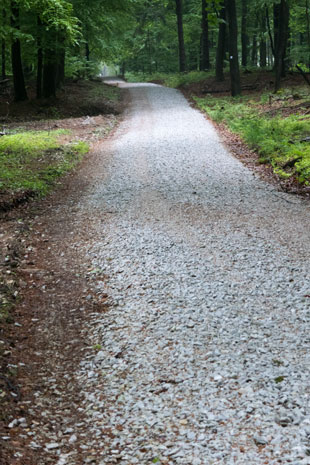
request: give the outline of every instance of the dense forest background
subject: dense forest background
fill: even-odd
[[[310,64],[310,17],[308,0],[214,0],[101,0],[3,0],[0,14],[1,64],[2,81],[13,74],[15,101],[28,99],[26,81],[36,78],[36,94],[37,98],[54,96],[66,77],[81,78],[99,74],[104,62],[118,65],[123,74],[127,71],[148,73],[161,72],[184,72],[194,70],[213,71],[217,79],[223,81],[225,67],[230,68],[232,95],[240,94],[240,67],[249,70],[253,68],[272,68],[275,73],[275,90],[280,89],[281,77],[290,69],[298,67],[300,72],[308,72]]]

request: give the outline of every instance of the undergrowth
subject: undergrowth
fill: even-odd
[[[2,136],[0,139],[0,194],[8,192],[13,193],[26,191],[39,196],[45,195],[50,189],[59,177],[74,167],[81,159],[84,154],[88,152],[89,148],[85,142],[79,141],[69,144],[63,145],[60,140],[60,136],[69,132],[62,130],[50,131],[45,131],[31,132],[26,132]]]
[[[295,175],[300,183],[310,184],[310,141],[306,138],[310,136],[310,115],[296,113],[286,117],[282,115],[271,116],[270,112],[261,110],[261,105],[267,99],[263,94],[260,101],[252,100],[248,97],[237,98],[227,97],[218,98],[210,96],[203,98],[195,98],[198,106],[208,114],[214,121],[225,123],[232,132],[239,134],[248,146],[258,152],[260,163],[271,163],[275,172],[284,179]]]
[[[120,100],[121,96],[121,91],[118,87],[110,85],[103,83],[102,82],[100,86],[96,85],[93,85],[90,91],[89,95],[90,99],[102,98],[107,100],[111,102],[117,102]]]
[[[128,82],[148,82],[157,81],[161,82],[164,86],[175,88],[193,83],[199,82],[205,80],[213,74],[209,72],[196,71],[192,71],[187,73],[154,73],[150,74],[140,73],[127,73],[126,78]]]

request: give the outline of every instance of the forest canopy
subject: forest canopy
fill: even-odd
[[[185,72],[193,70],[213,71],[219,81],[224,79],[224,70],[230,68],[232,91],[233,96],[240,93],[240,69],[269,68],[275,71],[275,90],[280,89],[281,79],[288,71],[298,65],[300,72],[309,72],[310,60],[310,23],[309,0],[112,0],[3,0],[0,13],[1,67],[2,81],[13,75],[15,101],[28,99],[26,81],[36,79],[36,93],[38,98],[54,96],[66,77],[85,78],[99,74],[104,63],[118,65],[122,74],[126,71],[149,73],[158,72]]]

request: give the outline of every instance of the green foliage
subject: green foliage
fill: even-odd
[[[303,116],[293,115],[286,117],[277,116],[271,117],[266,113],[259,114],[257,103],[246,98],[233,99],[232,97],[222,98],[207,97],[202,99],[196,99],[198,106],[206,112],[211,118],[217,122],[224,122],[232,132],[239,134],[246,143],[260,155],[260,163],[270,163],[273,167],[274,171],[281,177],[286,178],[296,175],[300,183],[310,184],[310,144],[301,140],[310,134],[310,119]]]
[[[187,73],[154,73],[150,74],[136,73],[126,73],[126,79],[130,82],[150,82],[159,81],[168,87],[176,88],[205,80],[206,78],[210,76],[210,72],[196,71],[192,71]]]
[[[59,140],[60,136],[66,133],[66,131],[60,130],[50,132],[30,132],[4,136],[0,138],[0,191],[30,191],[38,195],[42,195],[46,194],[55,182],[56,179],[74,167],[84,154],[88,152],[89,148],[85,142],[79,141],[69,145],[63,146]]]
[[[79,56],[68,56],[67,58],[65,72],[67,77],[72,78],[88,79],[99,75],[100,69],[100,63],[93,61],[87,61],[86,58]]]

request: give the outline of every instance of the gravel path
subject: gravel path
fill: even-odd
[[[165,464],[203,465],[220,464],[256,465],[265,464],[310,464],[309,368],[310,356],[309,204],[301,199],[281,193],[258,179],[223,148],[211,124],[197,111],[193,110],[179,92],[150,84],[122,84],[130,88],[132,102],[128,115],[102,154],[107,163],[98,168],[89,188],[76,207],[76,219],[86,211],[92,211],[92,240],[86,245],[81,242],[81,250],[95,271],[93,281],[97,295],[108,294],[110,309],[106,314],[93,313],[86,333],[99,352],[86,356],[75,375],[84,399],[79,408],[92,439],[85,440],[73,430],[72,443],[78,440],[78,447],[91,451],[85,463],[130,465]],[[70,458],[60,455],[58,465],[69,463]]]
[[[92,328],[93,340],[102,347],[96,356],[81,363],[80,382],[85,394],[84,408],[87,413],[94,446],[104,447],[100,464],[118,463],[123,465],[158,463],[193,465],[208,464],[310,464],[309,370],[310,356],[309,205],[302,200],[279,192],[259,180],[223,148],[211,124],[198,112],[192,109],[179,92],[150,84],[129,85],[133,101],[130,113],[115,136],[112,146],[113,156],[104,180],[96,182],[81,206],[100,211],[104,220],[96,241],[88,252],[94,266],[108,278],[97,284],[97,291],[109,294],[112,308],[103,318],[93,315]]]

